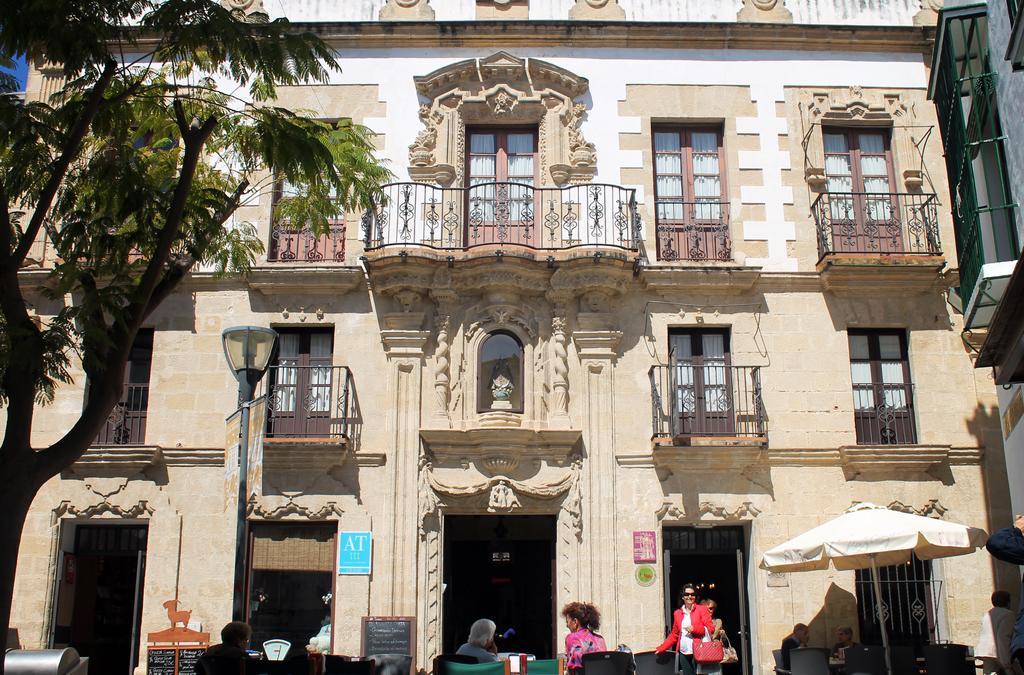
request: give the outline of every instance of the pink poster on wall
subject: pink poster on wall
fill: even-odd
[[[656,552],[656,532],[652,531],[633,531],[633,555],[634,563],[649,563],[657,561]]]

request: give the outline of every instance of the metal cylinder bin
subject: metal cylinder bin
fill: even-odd
[[[71,647],[61,649],[33,650],[14,650],[7,652],[4,661],[4,672],[8,675],[87,675],[88,667],[88,658],[81,658],[76,650]]]

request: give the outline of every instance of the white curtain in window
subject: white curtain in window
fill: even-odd
[[[703,370],[704,386],[705,410],[709,412],[723,412],[729,409],[729,401],[726,386],[726,369],[724,364],[725,350],[724,334],[706,334],[701,337],[705,364]]]
[[[687,364],[692,358],[692,346],[690,337],[686,336],[674,341],[675,351],[674,356],[675,360],[676,408],[676,413],[692,414],[695,410],[694,387],[694,378],[693,367]]]
[[[328,365],[316,365],[310,367],[309,390],[309,412],[326,412],[330,410],[332,368]],[[333,340],[331,334],[317,334],[310,335],[310,358],[318,360],[328,360],[328,364],[332,356]]]
[[[885,403],[892,408],[903,409],[908,408],[907,391],[905,386],[904,371],[900,341],[899,336],[893,335],[880,335],[879,340],[881,363],[881,373]]]
[[[869,410],[874,408],[874,401],[871,370],[869,346],[869,338],[865,335],[850,335],[849,340],[851,363],[851,374],[853,386],[855,409],[860,410]]]
[[[296,401],[296,389],[298,378],[298,370],[296,366],[299,354],[299,334],[282,333],[279,337],[279,347],[278,366],[275,370],[275,379],[273,395],[273,401],[274,409],[279,412],[294,412]]]

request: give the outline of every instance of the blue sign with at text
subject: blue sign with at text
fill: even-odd
[[[370,575],[372,566],[372,532],[362,531],[360,532],[340,532],[339,542],[338,575]]]

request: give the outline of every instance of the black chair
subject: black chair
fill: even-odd
[[[791,650],[789,654],[790,660],[790,672],[794,675],[829,675],[829,650],[824,648],[805,647]]]
[[[918,675],[918,669],[915,652],[912,646],[902,646],[891,646],[890,650],[894,675]]]
[[[847,675],[886,675],[887,672],[884,647],[874,646],[855,645],[845,648],[844,653],[845,661],[844,670]]]
[[[197,671],[199,675],[245,675],[244,665],[245,659],[237,657],[221,656],[201,656],[197,663]]]
[[[594,652],[582,655],[582,662],[584,675],[627,675],[632,667],[632,655],[624,652],[612,651]]]
[[[324,655],[324,675],[374,675],[376,663],[371,660],[353,660],[348,657],[336,655]]]
[[[250,660],[245,663],[245,675],[308,675],[310,671],[309,660],[305,655],[281,661],[258,660],[254,659]]]
[[[928,675],[973,675],[975,671],[974,663],[967,660],[967,646],[958,644],[939,644],[922,646],[922,651],[925,661],[925,665]]]
[[[434,675],[448,675],[447,671],[445,667],[447,663],[474,664],[479,662],[477,658],[473,656],[458,654],[442,654],[435,657],[433,661],[433,671]]]
[[[408,655],[394,654],[381,654],[379,655],[370,655],[369,658],[376,664],[374,671],[377,675],[411,675],[412,665],[412,656]]]
[[[790,671],[785,668],[784,660],[783,658],[781,649],[776,649],[772,651],[775,665],[774,672],[778,675],[789,675]]]
[[[670,651],[657,654],[653,651],[634,653],[637,675],[676,675],[676,657],[675,653]]]

